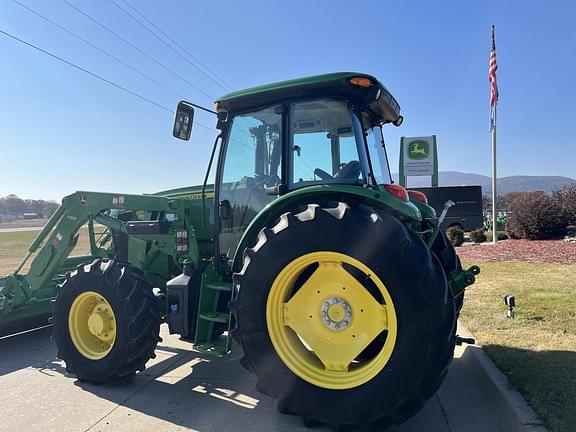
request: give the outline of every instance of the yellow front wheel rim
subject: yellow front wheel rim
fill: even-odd
[[[112,308],[110,304],[102,295],[92,291],[86,291],[77,296],[73,302],[70,309],[68,323],[70,336],[74,345],[80,354],[89,359],[94,360],[100,360],[107,356],[113,348],[116,337],[116,319]]]
[[[371,380],[386,366],[393,352],[398,330],[395,307],[386,286],[370,268],[358,260],[342,253],[322,251],[307,254],[292,261],[278,274],[270,290],[267,302],[266,315],[268,330],[274,348],[287,367],[298,376],[311,384],[328,389],[347,389],[361,385]],[[376,353],[365,358],[360,355],[373,341],[376,345]]]

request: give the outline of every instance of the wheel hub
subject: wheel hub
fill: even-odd
[[[352,319],[352,310],[349,304],[343,299],[339,297],[331,297],[323,302],[321,308],[321,314],[324,325],[332,330],[343,330],[349,327]]]
[[[105,336],[107,331],[111,330],[113,326],[113,318],[108,311],[97,306],[94,310],[90,315],[88,319],[88,328],[91,334],[98,337]]]
[[[89,318],[88,320],[88,324],[89,330],[93,335],[98,336],[102,334],[104,327],[104,319],[101,314],[96,313],[92,313]]]

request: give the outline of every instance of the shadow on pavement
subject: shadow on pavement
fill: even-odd
[[[95,397],[119,405],[109,411],[90,414],[96,417],[92,426],[102,431],[136,430],[143,431],[163,430],[167,423],[200,431],[227,430],[232,425],[238,426],[237,430],[295,430],[301,427],[300,419],[277,414],[272,400],[256,392],[252,376],[239,365],[238,347],[230,356],[220,359],[202,355],[191,350],[192,345],[173,336],[165,337],[166,342],[158,346],[156,352],[157,358],[150,361],[146,370],[125,382],[112,385],[96,385],[80,381],[66,372],[64,363],[56,357],[57,348],[50,339],[52,328],[45,328],[0,340],[0,377],[15,373],[22,373],[25,369],[36,370],[51,381],[44,381],[40,376],[31,380],[36,385],[47,385],[48,398],[74,398],[79,406],[89,407]],[[70,385],[83,391],[73,396]],[[30,380],[29,371],[19,379]],[[54,378],[60,383],[55,386]]]
[[[112,386],[104,386],[75,381],[75,385],[99,397],[115,402],[121,406],[103,422],[98,423],[98,430],[107,431],[121,430],[133,428],[140,430],[151,430],[155,422],[160,427],[165,421],[181,427],[202,431],[229,430],[231,425],[235,425],[235,430],[291,430],[300,429],[302,424],[300,418],[281,415],[276,412],[275,401],[258,393],[254,387],[255,381],[252,375],[239,365],[239,347],[234,347],[232,354],[224,358],[215,358],[202,355],[184,348],[174,348],[174,343],[170,342],[171,346],[161,345],[156,352],[158,357],[144,372],[137,375],[128,382]],[[148,420],[147,426],[140,429],[131,415],[134,410],[143,413]],[[192,345],[179,340],[177,345]]]
[[[56,348],[54,344],[50,339],[52,332],[51,326],[0,339],[0,376],[30,367],[40,370],[52,370],[60,373],[64,373],[65,369],[61,363],[55,360],[56,352]]]

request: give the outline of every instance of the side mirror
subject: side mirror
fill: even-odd
[[[176,138],[188,141],[190,138],[192,129],[194,114],[194,110],[193,106],[188,103],[184,101],[178,103],[174,121],[173,136]]]
[[[402,125],[404,118],[403,120],[403,116],[400,115],[393,123],[393,125],[397,127],[401,126],[401,123]]]

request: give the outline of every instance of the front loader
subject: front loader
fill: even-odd
[[[444,381],[457,342],[456,323],[466,286],[473,284],[479,268],[463,269],[454,249],[438,229],[437,216],[422,194],[409,192],[392,182],[384,142],[383,125],[403,123],[399,105],[387,89],[373,76],[359,73],[334,73],[271,84],[231,93],[216,100],[215,112],[184,101],[178,105],[172,135],[187,141],[191,135],[195,107],[214,113],[218,131],[205,179],[215,162],[215,183],[193,189],[167,191],[154,198],[165,204],[165,211],[142,212],[132,226],[133,213],[121,221],[129,254],[118,253],[124,246],[113,238],[106,252],[84,261],[61,279],[52,316],[59,356],[80,380],[109,383],[122,380],[144,368],[158,343],[160,322],[166,321],[170,331],[192,340],[197,351],[220,356],[230,352],[232,336],[243,353],[241,363],[257,377],[257,390],[276,399],[279,412],[303,417],[306,424],[324,423],[337,429],[346,426],[380,428],[404,421],[419,411]],[[91,213],[87,219],[105,223]]]
[[[59,285],[63,283],[67,274],[81,265],[90,263],[98,259],[110,259],[127,264],[142,271],[148,281],[155,286],[164,287],[166,282],[182,271],[185,258],[198,260],[197,242],[187,240],[198,237],[210,237],[212,233],[205,233],[200,225],[194,230],[194,222],[201,219],[202,208],[198,190],[187,188],[175,192],[175,197],[92,192],[77,192],[64,198],[61,205],[29,246],[28,251],[12,274],[0,279],[0,336],[46,324],[48,318],[52,313],[52,304]],[[89,252],[78,256],[70,256],[77,243],[82,229],[88,238]]]

